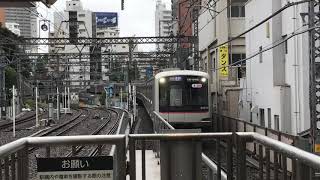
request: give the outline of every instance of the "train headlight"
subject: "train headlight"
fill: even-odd
[[[164,78],[160,78],[159,82],[162,84],[164,84],[166,81],[166,79]]]
[[[206,78],[201,78],[201,82],[205,83],[207,80]]]

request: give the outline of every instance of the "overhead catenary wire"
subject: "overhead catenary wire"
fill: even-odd
[[[270,47],[264,48],[260,51],[251,55],[248,57],[240,60],[234,63],[228,64],[230,65],[222,66],[211,70],[219,70],[224,68],[231,67],[237,64],[248,61],[264,52],[268,51],[284,43],[288,40],[298,35],[308,32],[317,28],[320,28],[320,26],[313,26],[315,27],[311,27],[305,30],[300,31],[296,32],[294,32],[289,36],[280,41],[279,41],[275,43]]]
[[[288,4],[287,4],[275,12],[252,27],[245,31],[241,33],[234,37],[233,37],[226,41],[215,46],[209,49],[215,49],[231,42],[243,36],[248,33],[257,28],[263,24],[277,15],[288,8],[293,6],[309,2],[314,1],[312,0],[301,0],[303,1],[292,2],[288,2]]]

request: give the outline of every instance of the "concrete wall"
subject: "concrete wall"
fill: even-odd
[[[240,111],[240,117],[244,119],[250,119],[250,112],[252,113],[252,121],[259,124],[260,116],[259,109],[264,109],[265,119],[265,126],[268,126],[268,108],[271,108],[271,127],[275,129],[275,116],[280,116],[279,127],[284,132],[295,134],[304,130],[310,126],[309,121],[308,76],[308,37],[306,33],[295,37],[289,40],[278,47],[258,55],[247,62],[246,66],[247,70],[246,78],[241,80],[243,91],[240,95],[240,100],[241,104]],[[246,35],[246,52],[247,56],[259,52],[259,47],[270,47],[273,43],[278,42],[291,35],[295,31],[303,30],[302,23],[300,16],[300,12],[307,12],[307,7],[304,5],[299,5],[288,9]],[[286,4],[286,1],[272,0],[273,1],[255,0],[250,0],[246,6],[246,29],[250,28],[276,11]],[[250,103],[252,103],[252,107],[250,111]]]

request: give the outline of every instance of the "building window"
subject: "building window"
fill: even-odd
[[[232,5],[231,8],[231,17],[245,17],[245,8],[244,4],[240,4],[242,5]]]
[[[210,58],[209,59],[212,63],[212,69],[214,73],[216,70],[216,61],[214,55],[216,54],[213,52],[210,53]]]
[[[260,54],[259,55],[259,62],[262,63],[263,61],[262,50],[262,46],[260,46],[259,49]]]
[[[85,14],[79,14],[79,17],[85,17]]]
[[[237,66],[243,64],[245,64],[245,60],[244,62],[239,62],[239,61],[244,59],[246,58],[246,54],[244,53],[238,53],[230,55],[229,56],[229,62],[232,63],[233,66]],[[231,62],[230,60],[231,58]]]
[[[266,109],[268,110],[268,128],[271,128],[271,108]]]
[[[279,131],[280,127],[279,126],[279,115],[274,115],[274,127],[275,125],[274,129],[278,131]]]
[[[284,44],[284,48],[285,54],[288,54],[288,43],[286,39],[285,41],[286,37],[287,39],[287,35],[282,36],[283,40],[285,40],[284,43],[282,44]]]
[[[265,127],[265,116],[264,109],[259,109],[260,121],[260,125],[263,127]]]

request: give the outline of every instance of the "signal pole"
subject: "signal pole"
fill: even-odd
[[[310,52],[309,63],[309,80],[310,86],[309,84],[310,89],[309,93],[310,115],[310,120],[312,144],[312,151],[315,153],[320,155],[320,43],[320,39],[318,38],[320,35],[320,31],[319,27],[314,29],[310,30],[309,35]],[[320,25],[319,21],[320,17],[320,4],[319,6],[320,0],[316,0],[309,2],[309,28],[315,27]]]

